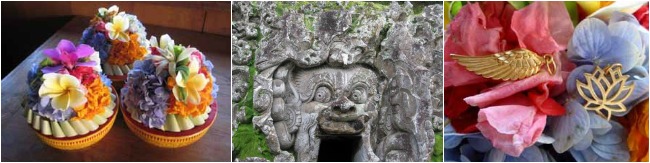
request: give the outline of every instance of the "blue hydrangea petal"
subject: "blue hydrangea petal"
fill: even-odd
[[[491,142],[486,139],[487,138],[481,137],[479,138],[467,138],[469,145],[470,145],[476,150],[479,152],[483,153],[487,152],[491,149],[493,148]]]
[[[443,157],[445,162],[456,162],[460,161],[460,151],[456,148],[449,148],[445,147]]]
[[[519,157],[506,156],[506,161],[511,162],[540,162],[544,161],[544,157],[539,148],[539,147],[533,145],[524,149],[524,150]]]
[[[608,28],[606,24],[602,21],[598,19],[586,19],[580,22],[574,31],[569,47],[568,56],[570,60],[579,65],[587,64],[591,64],[594,59],[598,57],[598,55],[605,54],[602,50],[608,51],[610,46],[608,40],[610,36]]]
[[[625,129],[618,123],[614,121],[609,121],[612,127],[611,128],[606,134],[602,134],[598,135],[599,134],[594,135],[594,143],[608,145],[621,143],[625,140],[626,134]]]
[[[463,144],[465,145],[461,145],[460,149],[461,157],[461,161],[466,162],[477,162],[482,160],[482,155],[474,149],[471,145],[467,144]]]
[[[601,135],[594,135],[594,141],[591,149],[600,157],[605,160],[612,161],[628,161],[630,156],[626,141],[626,134],[625,130],[622,125],[614,121],[610,121],[612,128],[610,131],[605,134]]]
[[[505,153],[501,151],[496,148],[493,148],[487,152],[485,156],[483,161],[486,162],[504,162],[506,158],[506,154]]]
[[[592,143],[593,139],[593,135],[592,130],[588,130],[587,134],[578,142],[572,147],[572,149],[579,150],[584,150],[590,147]]]
[[[610,24],[621,22],[623,22],[632,23],[633,25],[640,26],[639,22],[638,22],[637,18],[630,14],[625,13],[618,11],[616,11],[612,13],[609,21],[607,22]]]
[[[588,117],[588,118],[590,125],[591,130],[592,128],[592,133],[596,135],[601,135],[606,133],[610,131],[612,127],[612,125],[605,119],[599,115],[598,115],[592,111],[590,111]]]
[[[583,106],[575,101],[568,101],[565,105],[566,112],[565,115],[557,117],[551,117],[550,123],[551,135],[556,140],[552,144],[555,150],[561,153],[566,151],[579,142],[584,136],[588,131],[590,127],[587,111],[583,107]]]
[[[586,79],[584,75],[584,73],[592,73],[594,69],[594,66],[590,65],[583,65],[578,67],[571,71],[567,78],[566,85],[566,90],[568,94],[576,95],[580,100],[581,98],[580,102],[584,102],[580,96],[578,96],[577,85],[576,79],[584,83],[586,83]]]

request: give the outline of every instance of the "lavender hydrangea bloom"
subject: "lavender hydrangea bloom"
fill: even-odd
[[[112,82],[106,75],[102,73],[100,76],[101,80],[105,86],[110,87],[111,87]]]
[[[145,125],[151,128],[163,126],[166,119],[166,112],[168,108],[168,100],[170,96],[170,92],[166,87],[166,80],[169,75],[166,73],[156,76],[154,63],[150,60],[144,60],[134,62],[134,69],[129,72],[125,87],[121,89],[122,95],[122,99],[127,107],[132,108],[137,108],[133,114],[136,114],[138,119]]]
[[[37,112],[40,116],[45,117],[51,120],[56,121],[65,121],[76,115],[76,112],[71,108],[65,109],[67,110],[54,109],[51,105],[51,98],[47,97],[44,97],[40,99],[40,103],[36,105],[34,105],[32,109]]]
[[[40,66],[35,63],[32,67],[28,73],[28,78],[27,80],[29,87],[26,107],[31,109],[39,115],[55,121],[63,121],[67,120],[76,115],[76,113],[73,109],[69,108],[65,110],[54,109],[51,105],[51,98],[47,97],[40,97],[38,92],[43,82],[39,75],[39,70]]]
[[[216,100],[219,88],[218,84],[217,86],[216,77],[214,76],[212,76],[212,80],[213,88],[211,95],[213,98],[215,102]],[[203,57],[204,58],[203,62],[206,67],[208,71],[208,72],[212,72],[212,71],[214,67],[211,61],[208,60]]]
[[[99,32],[96,32],[94,27],[88,27],[83,31],[81,40],[80,41],[81,44],[85,44],[89,45],[99,52],[101,61],[104,62],[107,60],[108,56],[108,52],[111,46],[106,37],[103,33]]]
[[[578,94],[576,81],[586,82],[584,73],[592,73],[597,66],[602,68],[608,65],[617,64],[622,64],[622,74],[631,76],[624,85],[635,85],[633,92],[623,103],[628,109],[624,112],[613,112],[613,116],[624,116],[637,104],[648,98],[648,71],[647,67],[648,51],[648,31],[640,26],[637,20],[631,15],[615,11],[607,23],[597,18],[589,18],[584,20],[577,26],[568,49],[568,58],[578,66],[568,75],[564,105],[568,113],[562,116],[549,118],[548,123],[550,131],[556,140],[553,144],[554,149],[560,153],[569,151],[576,160],[581,161],[627,161],[629,157],[624,132],[619,124],[613,121],[608,121],[591,111],[587,111],[582,105],[587,102]]]
[[[42,83],[42,81],[39,77],[38,75],[39,71],[39,65],[35,63],[34,63],[31,69],[28,73],[28,77],[27,82],[29,86],[27,101],[27,107],[31,107],[39,103],[40,103],[40,97],[38,93],[40,87]]]

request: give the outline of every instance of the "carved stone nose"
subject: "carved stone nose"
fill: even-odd
[[[355,103],[351,101],[346,97],[344,96],[340,96],[336,101],[332,103],[332,109],[334,110],[338,110],[342,112],[347,112],[353,110],[354,110]]]

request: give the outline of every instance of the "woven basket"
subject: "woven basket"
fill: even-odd
[[[192,144],[197,141],[201,139],[208,131],[216,119],[217,115],[218,108],[215,102],[211,107],[213,108],[209,114],[205,124],[195,127],[189,130],[178,132],[167,132],[155,129],[150,128],[139,122],[131,118],[130,114],[125,107],[122,107],[122,113],[126,123],[128,127],[133,133],[146,142],[159,147],[168,148],[177,148],[186,146]]]
[[[98,142],[105,137],[112,127],[115,121],[117,113],[119,110],[119,106],[120,100],[118,96],[115,101],[116,103],[113,114],[109,117],[108,122],[101,125],[98,129],[87,134],[68,138],[56,138],[52,136],[44,135],[40,132],[36,132],[38,137],[46,144],[52,147],[63,150],[75,150],[85,148],[90,146]],[[113,87],[113,94],[118,95]]]

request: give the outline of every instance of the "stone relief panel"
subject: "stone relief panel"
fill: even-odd
[[[232,38],[233,78],[233,161],[333,161],[334,157],[340,161],[429,161],[435,142],[434,133],[442,131],[442,38],[442,4],[399,2],[233,2]]]

